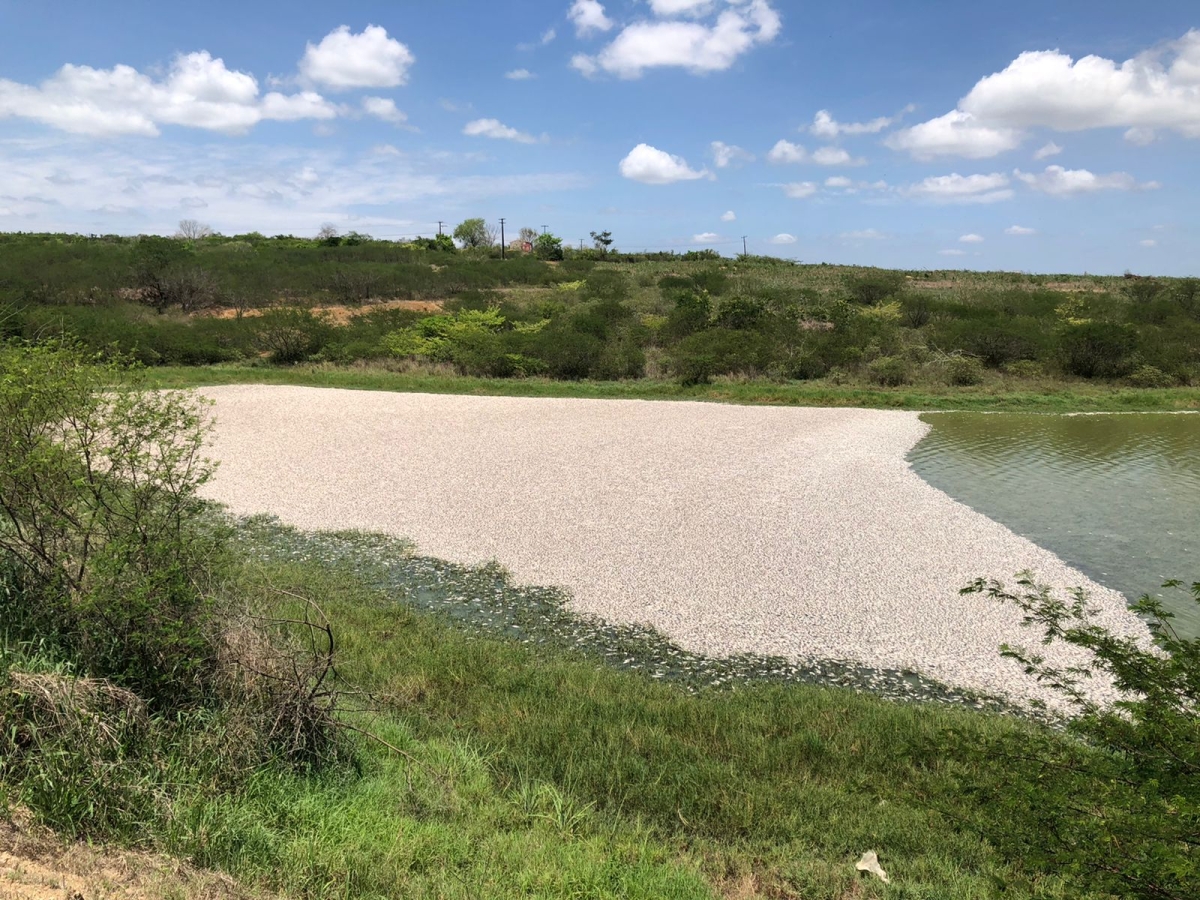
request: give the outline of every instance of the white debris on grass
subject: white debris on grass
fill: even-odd
[[[915,413],[873,410],[752,407],[689,402],[543,399],[406,394],[293,387],[235,386],[204,389],[215,402],[217,425],[213,454],[222,464],[205,493],[240,515],[270,513],[299,528],[378,531],[413,539],[422,553],[469,565],[495,559],[520,583],[562,586],[571,593],[573,609],[615,622],[649,624],[687,650],[717,655],[742,654],[847,660],[881,668],[910,669],[949,685],[1024,701],[1054,697],[998,651],[1001,642],[1036,645],[1040,636],[1020,626],[1020,611],[958,590],[977,577],[1011,578],[1025,569],[1056,588],[1085,587],[1099,611],[1098,621],[1121,633],[1146,634],[1120,594],[1092,582],[1057,557],[930,486],[912,471],[904,457],[929,429]],[[1053,661],[1079,660],[1070,647],[1038,647]]]

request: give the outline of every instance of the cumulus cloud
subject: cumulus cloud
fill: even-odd
[[[1092,54],[1077,60],[1058,50],[1024,52],[1003,70],[979,80],[951,113],[893,135],[888,144],[917,156],[956,155],[980,158],[1009,150],[1021,142],[1029,128],[1044,127],[1063,132],[1111,127],[1128,129],[1126,137],[1135,142],[1150,141],[1156,129],[1169,130],[1190,138],[1200,138],[1200,30],[1192,29],[1179,39],[1150,49],[1121,63]]]
[[[795,164],[807,162],[809,158],[807,151],[803,146],[781,139],[772,148],[767,155],[767,161],[776,164]]]
[[[721,239],[718,234],[711,232],[704,232],[704,233],[693,235],[692,239],[692,243],[699,244],[711,244],[719,242]]]
[[[832,176],[825,179],[825,187],[835,189],[845,189],[852,188],[854,184],[853,180],[844,176]]]
[[[1069,170],[1061,166],[1054,165],[1048,167],[1040,174],[1022,172],[1020,169],[1013,171],[1016,178],[1036,191],[1056,196],[1065,196],[1109,190],[1129,191],[1134,190],[1152,190],[1161,186],[1156,182],[1139,183],[1130,173],[1118,172],[1105,175],[1097,175],[1085,169]]]
[[[794,182],[782,185],[785,196],[794,199],[804,199],[813,195],[817,192],[818,188],[817,184],[813,182]]]
[[[728,70],[738,58],[756,46],[772,42],[781,30],[782,24],[778,14],[766,0],[728,0],[716,17],[707,21],[682,21],[675,19],[635,22],[624,27],[609,44],[593,56],[577,54],[570,64],[586,76],[592,76],[602,72],[626,79],[640,78],[648,69],[664,67],[682,68],[695,74]],[[693,4],[697,13],[700,6]]]
[[[828,110],[821,110],[816,113],[812,125],[807,129],[818,137],[828,140],[833,140],[843,135],[853,135],[876,134],[899,122],[905,114],[913,111],[916,107],[909,105],[900,113],[891,117],[879,117],[863,123],[843,123],[836,121]]]
[[[625,178],[647,184],[659,185],[704,178],[710,174],[705,170],[693,170],[683,158],[666,152],[644,143],[640,143],[619,163],[619,172]]]
[[[362,108],[366,114],[392,124],[401,125],[407,121],[407,115],[396,107],[395,101],[389,98],[369,97],[362,98]]]
[[[713,141],[710,146],[714,164],[718,168],[725,168],[738,162],[751,162],[755,160],[755,156],[737,145],[729,145],[719,141]]]
[[[797,239],[796,237],[788,233],[780,233],[769,239],[768,243],[775,245],[790,245],[796,243]]]
[[[961,236],[958,240],[962,243],[982,243],[985,239],[980,235],[974,233],[970,233]]]
[[[1013,225],[1005,229],[1005,234],[1013,236],[1029,236],[1037,233],[1036,229],[1017,225]]]
[[[852,157],[850,153],[843,148],[828,146],[819,148],[812,154],[812,159],[816,164],[826,166],[860,166],[866,163],[865,159]]]
[[[518,68],[505,73],[505,78],[511,80],[518,81],[534,79],[536,76],[526,68]]]
[[[1007,200],[1013,196],[1009,177],[1001,173],[964,176],[957,173],[947,175],[930,177],[901,189],[901,193],[909,197],[944,203],[989,203]]]
[[[720,217],[722,222],[731,222],[736,221],[736,213],[732,210],[728,210]]]
[[[890,134],[883,142],[891,149],[905,151],[920,160],[929,160],[941,156],[957,156],[969,158],[987,158],[1018,147],[1023,137],[1022,131],[1014,128],[990,126],[969,113],[957,109],[945,115]]]
[[[1144,239],[1139,241],[1139,245],[1145,248],[1152,248],[1157,246],[1157,241],[1153,239]]]
[[[1063,152],[1063,148],[1055,142],[1048,142],[1035,152],[1033,158],[1038,161],[1058,155]]]
[[[67,132],[95,136],[129,135],[158,136],[160,125],[176,125],[236,134],[244,133],[263,120],[329,119],[338,115],[337,108],[315,92],[286,95],[273,91],[260,98],[257,80],[247,73],[228,69],[222,60],[202,51],[178,55],[161,81],[122,64],[107,70],[66,64],[53,76],[35,87],[0,78],[0,118],[17,117],[36,121]]]
[[[568,17],[574,25],[577,37],[586,37],[592,34],[606,32],[614,28],[614,23],[606,14],[603,4],[595,0],[575,0],[568,13]]]
[[[649,0],[649,4],[653,12],[660,17],[689,16],[695,16],[702,15],[710,11],[713,5],[713,0]]]
[[[869,229],[844,232],[839,236],[843,239],[848,240],[881,240],[886,239],[888,235],[873,228],[867,228]]]
[[[368,25],[361,34],[353,34],[348,26],[343,25],[328,34],[316,45],[309,43],[299,65],[300,74],[304,79],[336,91],[357,88],[399,87],[407,82],[408,70],[416,59],[404,44],[388,36],[386,29],[380,26]]]
[[[536,139],[531,135],[508,126],[493,118],[484,118],[468,122],[463,129],[463,135],[513,141],[528,144],[535,143]]]

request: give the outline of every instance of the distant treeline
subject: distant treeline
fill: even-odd
[[[561,379],[671,377],[695,384],[720,376],[865,382],[883,386],[931,382],[971,385],[1001,378],[1030,380],[1101,379],[1151,387],[1200,384],[1200,279],[1078,278],[1011,274],[921,273],[800,265],[759,256],[723,259],[714,253],[626,255],[589,250],[553,262],[518,254],[501,261],[496,248],[460,251],[437,239],[398,244],[349,235],[333,241],[251,235],[199,239],[0,235],[0,336],[32,339],[71,333],[97,352],[115,348],[148,364],[200,364],[246,360],[275,362],[384,360],[494,377],[548,376]],[[433,301],[424,309],[396,308],[394,300]],[[327,316],[319,306],[347,306],[353,315]]]

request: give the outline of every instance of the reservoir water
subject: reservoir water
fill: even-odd
[[[1184,636],[1200,636],[1200,607],[1179,592],[1160,590],[1165,579],[1177,578],[1189,583],[1200,579],[1200,414],[1121,414],[1081,415],[1001,413],[930,413],[922,417],[933,429],[909,455],[915,471],[934,486],[1051,551],[1098,582],[1134,598],[1146,593],[1161,596],[1175,615],[1174,625]],[[1011,582],[1013,573],[978,573]]]

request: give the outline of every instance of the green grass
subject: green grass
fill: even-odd
[[[957,790],[966,764],[936,748],[939,736],[958,728],[972,740],[1031,725],[945,706],[894,703],[840,689],[765,685],[690,694],[641,675],[618,672],[567,652],[479,636],[428,614],[419,614],[325,563],[271,563],[243,574],[237,590],[267,606],[281,589],[316,597],[339,627],[341,673],[380,699],[381,713],[352,719],[412,756],[410,761],[364,739],[359,743],[360,776],[336,775],[306,779],[268,773],[235,797],[195,793],[180,805],[164,840],[168,850],[290,895],[320,897],[710,897],[752,886],[751,896],[822,898],[937,898],[1062,897],[1076,895],[1050,875],[1024,872],[972,833]],[[877,850],[894,883],[891,889],[857,875],[852,864],[867,848]],[[964,823],[938,810],[957,806]]]
[[[1011,379],[973,387],[943,387],[939,386],[886,388],[811,382],[730,381],[687,387],[673,381],[648,379],[613,382],[569,382],[538,378],[518,379],[493,379],[448,375],[408,374],[367,367],[218,365],[201,367],[158,367],[147,370],[148,384],[164,389],[236,384],[271,384],[404,392],[597,399],[687,400],[750,404],[926,410],[970,410],[1067,412],[1080,411],[1175,411],[1200,409],[1200,388],[1135,389],[1082,382],[1034,383]]]

